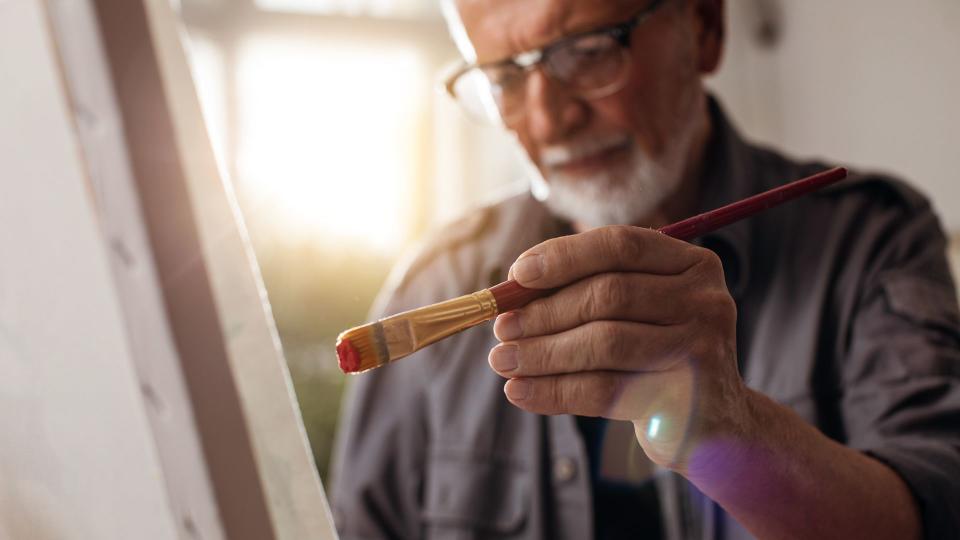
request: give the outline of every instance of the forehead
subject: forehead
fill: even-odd
[[[539,48],[564,36],[623,21],[643,8],[650,0],[456,0],[463,24],[481,62],[498,60],[526,51]]]

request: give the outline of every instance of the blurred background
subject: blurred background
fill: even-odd
[[[477,127],[462,117],[456,107],[437,91],[438,73],[458,57],[434,0],[182,0],[179,7],[187,32],[187,47],[204,112],[222,170],[232,178],[262,271],[318,467],[325,481],[344,379],[337,366],[334,344],[338,332],[365,322],[373,299],[395,260],[428,231],[519,180],[513,160],[487,159],[479,147],[499,156],[510,152],[509,144],[494,129]]]
[[[498,130],[470,123],[437,89],[441,71],[458,57],[441,17],[438,0],[180,0],[175,2],[184,22],[186,44],[204,112],[222,171],[234,184],[270,298],[317,465],[325,481],[345,377],[338,371],[333,344],[339,331],[366,322],[370,305],[395,260],[431,230],[472,208],[509,191],[526,189],[523,170],[511,140]],[[954,103],[960,92],[960,3],[955,0],[868,0],[788,2],[784,0],[733,0],[728,2],[729,32],[724,68],[709,82],[745,135],[800,157],[821,157],[849,165],[898,174],[928,194],[954,238],[953,261],[960,267],[960,177],[960,107]]]

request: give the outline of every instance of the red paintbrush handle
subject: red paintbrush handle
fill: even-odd
[[[547,296],[555,292],[555,289],[534,289],[524,287],[515,281],[511,279],[494,286],[489,289],[496,301],[498,313],[503,313],[521,308],[534,300]]]
[[[838,167],[778,187],[730,204],[661,228],[660,232],[677,239],[689,241],[730,224],[814,191],[845,178],[847,174],[846,168]]]
[[[828,170],[800,180],[795,181],[748,198],[658,229],[662,233],[681,240],[689,241],[720,228],[836,182],[847,176],[847,170],[841,167]],[[502,313],[521,308],[534,300],[550,295],[556,289],[534,289],[523,287],[512,279],[489,288],[497,303],[497,312]]]

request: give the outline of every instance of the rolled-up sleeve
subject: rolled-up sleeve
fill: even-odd
[[[911,490],[921,511],[925,538],[960,538],[960,313],[946,258],[944,234],[928,207],[908,210],[877,244],[877,251],[863,274],[861,297],[849,328],[847,353],[841,371],[843,391],[841,405],[848,444],[884,462],[902,477]]]

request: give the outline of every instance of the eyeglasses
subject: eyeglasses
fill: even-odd
[[[526,81],[529,73],[541,65],[548,76],[565,85],[578,96],[587,99],[597,99],[611,95],[622,89],[628,80],[630,61],[629,48],[633,31],[667,0],[653,0],[648,6],[628,20],[622,23],[563,38],[540,49],[524,52],[506,60],[482,64],[462,65],[447,78],[445,84],[446,91],[460,104],[471,117],[482,121],[507,123],[522,116],[526,107]]]

